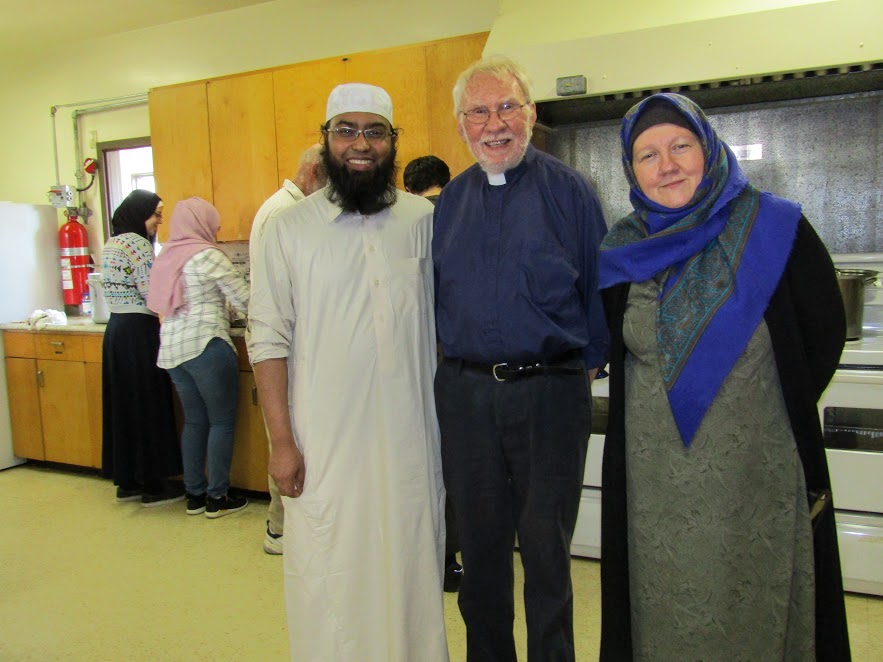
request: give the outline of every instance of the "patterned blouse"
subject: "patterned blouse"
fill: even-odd
[[[155,257],[153,245],[145,238],[135,233],[124,233],[108,239],[102,252],[102,278],[105,297],[110,313],[141,313],[155,316],[155,313],[147,308],[146,301],[148,290],[149,273]]]

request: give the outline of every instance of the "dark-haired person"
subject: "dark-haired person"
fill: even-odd
[[[140,500],[142,505],[150,507],[183,500],[183,490],[166,482],[167,478],[180,474],[182,468],[179,442],[175,422],[170,378],[166,371],[156,366],[159,343],[159,318],[147,306],[149,275],[154,259],[153,243],[158,225],[162,222],[163,202],[156,194],[145,190],[135,190],[127,196],[112,216],[112,236],[105,244],[102,254],[102,275],[104,294],[110,313],[103,340],[103,447],[102,470],[104,477],[113,478],[118,501]]]
[[[268,220],[258,250],[263,269],[253,277],[249,317],[249,352],[271,441],[269,468],[285,504],[284,577],[292,660],[417,660],[435,662],[448,660],[443,609],[444,491],[432,387],[436,347],[433,320],[431,255],[432,205],[422,198],[395,189],[397,137],[389,94],[376,86],[352,83],[336,87],[328,98],[322,155],[329,181],[325,189]]]
[[[602,660],[850,660],[850,654],[833,507],[817,402],[837,367],[845,336],[845,317],[831,258],[797,204],[757,190],[747,181],[731,149],[721,140],[700,108],[684,96],[665,93],[643,99],[624,115],[621,133],[622,159],[634,212],[614,225],[602,244],[600,279],[612,341],[610,357],[610,412],[603,458],[602,541]],[[810,512],[823,503],[814,521]]]
[[[443,188],[451,179],[450,171],[448,165],[441,159],[432,155],[427,155],[413,159],[407,164],[403,172],[403,182],[407,191],[425,198],[429,200],[435,204]]]

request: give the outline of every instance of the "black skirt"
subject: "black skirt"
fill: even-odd
[[[180,445],[175,420],[171,381],[167,372],[156,365],[159,348],[159,319],[153,316],[139,313],[112,313],[105,332],[103,344],[103,476],[114,479],[114,484],[130,488],[138,486],[153,487],[162,479],[180,474],[182,469]]]

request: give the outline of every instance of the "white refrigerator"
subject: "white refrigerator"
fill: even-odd
[[[0,323],[25,321],[35,309],[64,311],[61,283],[60,254],[58,243],[59,220],[57,210],[49,205],[34,205],[0,202],[0,306]],[[14,456],[8,405],[4,347],[0,342],[0,433],[0,470],[19,464],[25,461]]]

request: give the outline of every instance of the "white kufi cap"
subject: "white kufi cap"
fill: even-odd
[[[392,101],[388,93],[383,89],[377,86],[361,83],[348,83],[337,86],[333,89],[328,99],[326,113],[326,122],[341,114],[351,112],[365,112],[380,115],[393,125],[393,114]]]

